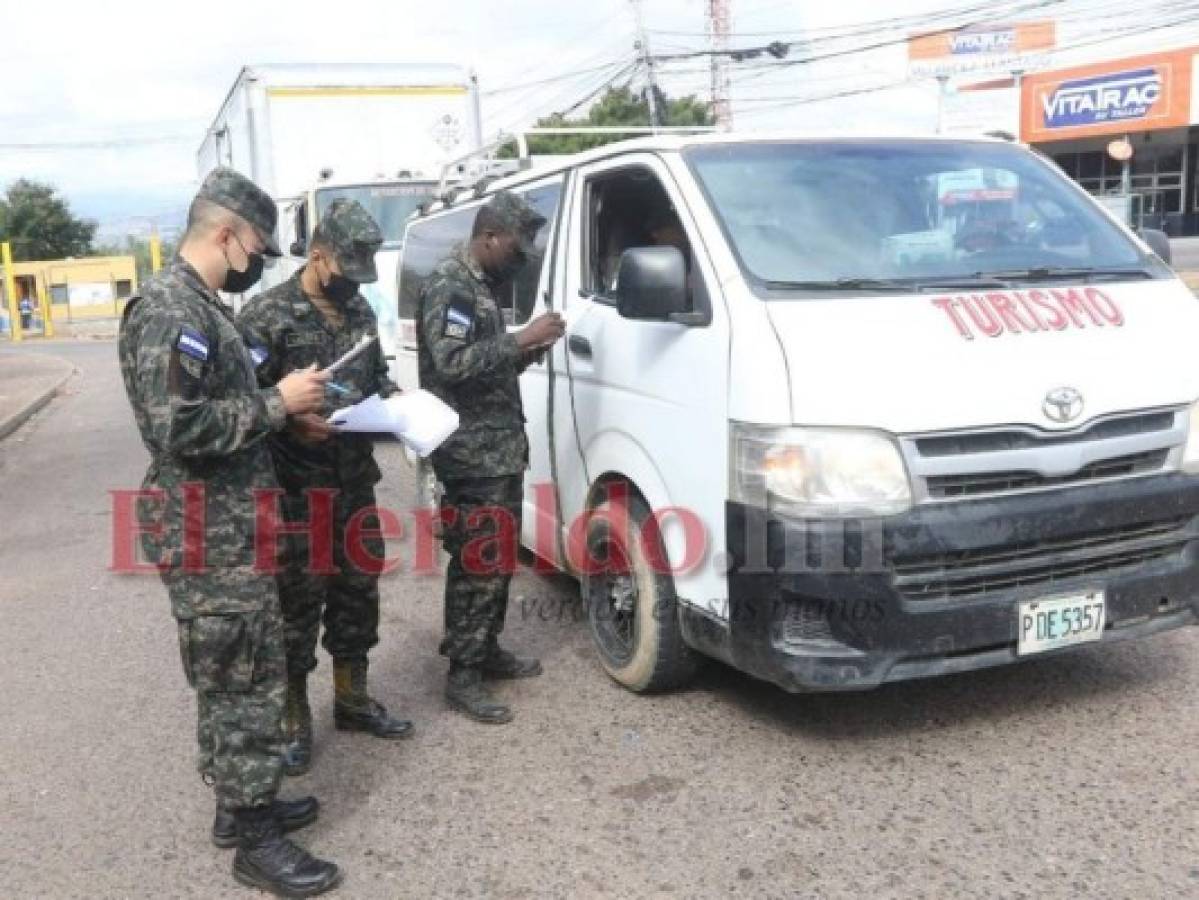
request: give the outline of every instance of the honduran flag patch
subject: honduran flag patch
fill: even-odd
[[[209,354],[209,344],[203,334],[187,326],[183,326],[176,345],[179,350],[189,356],[202,362],[207,361]]]
[[[250,357],[255,368],[259,367],[265,362],[269,355],[265,348],[258,346],[252,346],[249,350]]]

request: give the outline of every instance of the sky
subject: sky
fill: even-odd
[[[49,181],[65,194],[77,213],[99,220],[104,235],[146,230],[152,220],[165,227],[177,223],[198,183],[195,157],[202,137],[242,65],[261,63],[382,62],[451,62],[472,66],[479,73],[486,135],[574,105],[633,60],[636,26],[630,0],[566,3],[543,0],[443,0],[439,3],[387,0],[292,0],[286,3],[210,0],[192,7],[139,0],[70,5],[0,0],[0,21],[5,22],[7,85],[0,92],[0,188],[20,176]],[[999,0],[986,4],[961,0],[732,0],[732,47],[760,46],[773,41],[812,41],[808,54],[886,44],[808,64],[784,66],[768,57],[731,66],[736,128],[803,128],[861,131],[932,130],[937,116],[936,82],[907,80],[904,35],[922,23],[959,24],[986,14],[962,14],[969,7],[1024,12],[1015,18],[1059,17],[1059,45],[1090,44],[1058,54],[1063,63],[1199,42],[1199,3],[1164,0]],[[642,0],[642,13],[653,53],[674,54],[705,48],[706,0]],[[708,94],[708,61],[701,59],[665,61],[656,69],[665,92]],[[1138,35],[1147,22],[1189,20],[1187,24]],[[862,37],[837,36],[866,26],[875,23]],[[866,91],[837,99],[819,98],[852,91]]]

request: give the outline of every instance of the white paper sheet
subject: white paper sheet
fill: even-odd
[[[433,394],[423,390],[400,393],[383,400],[376,394],[353,406],[338,410],[327,421],[342,432],[384,433],[396,436],[421,457],[427,457],[458,428],[459,418],[457,413]]]

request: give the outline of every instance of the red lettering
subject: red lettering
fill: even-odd
[[[965,298],[961,301],[974,324],[982,333],[990,337],[997,337],[1002,333],[1003,327],[994,316],[984,297],[977,295],[972,295],[971,297]]]
[[[1031,332],[1037,329],[1020,316],[1012,297],[1002,293],[988,293],[986,298],[1007,329],[1014,333]]]
[[[1089,287],[1084,291],[1091,310],[1112,325],[1121,327],[1124,323],[1124,318],[1121,310],[1114,300],[1097,288]]]
[[[1084,328],[1083,314],[1090,318],[1093,324],[1102,325],[1101,321],[1090,308],[1081,294],[1076,289],[1070,289],[1065,291],[1051,290],[1051,294],[1077,327]]]
[[[1014,292],[1013,295],[1016,300],[1024,310],[1032,319],[1037,326],[1035,330],[1047,330],[1047,326],[1040,317],[1036,309],[1022,292]]]
[[[202,574],[205,570],[205,549],[206,499],[205,484],[201,482],[187,482],[182,485],[183,490],[183,571],[187,574]]]
[[[285,492],[280,489],[260,489],[255,491],[256,518],[255,541],[256,571],[266,574],[278,574],[278,535],[283,534],[308,534],[308,564],[304,570],[308,575],[334,575],[339,571],[334,564],[333,516],[334,499],[338,492],[336,488],[311,488],[304,491],[308,504],[310,517],[307,522],[282,522],[278,513],[278,500]]]
[[[569,530],[567,550],[568,560],[572,569],[581,574],[589,576],[599,575],[612,571],[612,558],[597,559],[587,542],[587,535],[591,520],[599,519],[607,522],[612,541],[627,547],[631,546],[631,519],[628,508],[628,487],[620,481],[605,486],[607,494],[604,502],[592,511],[585,512],[575,519]],[[627,571],[627,562],[616,562],[620,571]]]
[[[534,525],[535,531],[533,552],[534,556],[533,571],[539,574],[554,574],[557,570],[552,561],[556,559],[557,554],[555,534],[557,519],[556,487],[551,483],[533,484],[534,504]]]
[[[466,519],[465,527],[469,532],[481,528],[486,521],[490,520],[496,524],[496,532],[473,538],[463,547],[461,558],[464,571],[472,575],[488,576],[514,573],[517,565],[517,544],[519,537],[516,533],[516,519],[508,509],[501,507],[485,507],[474,510]]]
[[[960,316],[955,308],[955,300],[950,297],[939,297],[932,300],[933,305],[939,308],[948,315],[962,337],[969,340],[973,340],[974,336]]]
[[[375,557],[366,545],[367,540],[385,541],[389,539],[401,540],[405,534],[399,517],[389,510],[376,507],[367,507],[358,510],[347,523],[345,532],[346,556],[349,561],[359,572],[372,575],[389,574],[398,570],[402,562],[401,557]],[[373,516],[378,519],[378,528],[367,520]]]
[[[452,521],[444,524],[452,524],[453,516],[445,516],[442,511],[421,507],[413,511],[415,525],[412,573],[425,575],[436,574],[439,570],[437,553],[438,549],[434,531],[434,524],[442,524],[447,517]],[[455,510],[446,510],[445,513],[455,513]]]
[[[653,527],[644,528],[641,536],[643,553],[654,573],[675,575],[688,573],[696,568],[706,556],[708,547],[707,534],[704,524],[697,514],[683,507],[668,507],[654,512],[652,519]],[[675,517],[683,528],[684,542],[684,557],[677,567],[672,568],[664,548],[665,541],[652,541],[651,536],[665,534],[664,522]]]
[[[109,490],[112,500],[112,555],[109,570],[121,574],[158,574],[160,565],[139,563],[136,550],[139,535],[150,534],[160,543],[163,537],[164,524],[161,518],[161,508],[165,500],[165,491],[158,489]],[[152,501],[159,508],[151,523],[147,524],[137,513],[137,505],[140,500]]]
[[[1068,320],[1056,306],[1049,302],[1050,297],[1040,290],[1031,290],[1028,295],[1029,300],[1037,304],[1043,309],[1052,314],[1052,319],[1048,321],[1048,326],[1056,330],[1062,330],[1067,327]]]

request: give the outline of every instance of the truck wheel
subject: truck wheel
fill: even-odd
[[[615,681],[635,692],[654,692],[682,686],[692,678],[698,665],[698,655],[683,641],[672,575],[656,571],[651,559],[665,560],[661,539],[647,504],[637,495],[627,497],[629,528],[614,524],[610,499],[598,505],[588,523],[587,542],[595,570],[584,576],[583,587],[590,631],[604,669]]]

